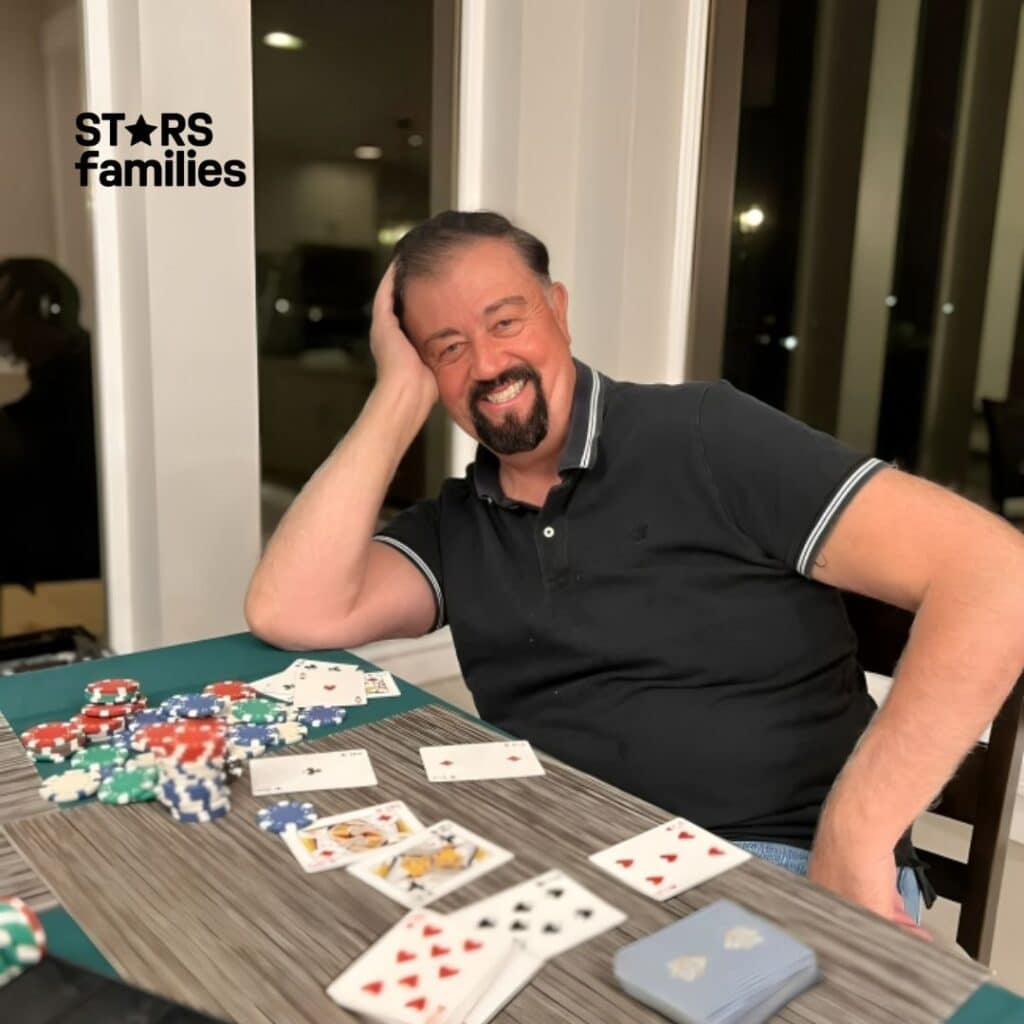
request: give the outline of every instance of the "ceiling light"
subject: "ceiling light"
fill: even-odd
[[[354,154],[356,158],[364,160],[371,160],[380,159],[384,153],[381,147],[373,145],[361,145],[355,148]]]
[[[288,50],[299,50],[305,45],[304,40],[290,33],[279,31],[274,31],[266,34],[263,38],[263,42],[267,45],[276,48]]]

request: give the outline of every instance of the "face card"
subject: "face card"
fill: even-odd
[[[253,681],[249,684],[262,695],[286,702],[291,703],[293,698],[295,685],[293,671],[299,661],[297,660],[281,672]]]
[[[470,781],[544,775],[545,771],[528,741],[518,740],[425,747],[419,749],[428,779],[433,782]]]
[[[495,977],[512,948],[511,942],[499,936],[480,938],[470,935],[440,914],[425,910],[415,910],[400,921],[329,986],[326,992],[333,1000],[346,1008],[374,1019],[405,1024],[455,1024],[462,1021],[466,1012]]]
[[[250,765],[252,795],[257,796],[340,788],[355,788],[377,785],[377,779],[366,750],[360,749],[301,755],[284,755],[251,760]]]
[[[383,671],[364,672],[364,687],[367,698],[371,699],[400,696],[400,690],[391,673]]]
[[[681,818],[676,818],[590,856],[591,862],[628,886],[656,900],[663,901],[724,872],[749,859],[750,854]]]
[[[356,666],[304,660],[297,663],[292,670],[294,685],[293,703],[297,707],[324,706],[361,706],[366,704],[366,695],[362,673]]]
[[[427,830],[380,854],[365,857],[348,868],[349,872],[404,906],[411,908],[424,906],[476,879],[514,858],[512,853],[448,820],[431,825]]]
[[[402,801],[393,801],[318,819],[314,824],[303,829],[286,831],[280,835],[305,871],[315,873],[347,865],[370,853],[392,846],[423,830],[424,826]]]
[[[598,897],[561,870],[554,869],[458,910],[449,916],[483,934],[504,933],[512,937],[533,957],[542,961],[551,959],[623,923],[627,915]]]

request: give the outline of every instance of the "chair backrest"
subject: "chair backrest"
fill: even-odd
[[[1024,400],[998,401],[983,398],[982,405],[989,438],[989,452],[990,486],[992,498],[1001,513],[1004,503],[1008,498],[1024,497]]]
[[[1024,679],[1023,675],[991,726],[989,743],[977,743],[929,810],[973,826],[966,863],[925,850],[918,850],[929,867],[929,878],[938,894],[961,905],[956,941],[971,956],[985,963],[990,961],[998,902],[1006,859],[1011,821],[1024,746]],[[858,595],[843,593],[844,602],[858,641],[858,660],[864,669],[891,676],[910,632],[912,613]]]

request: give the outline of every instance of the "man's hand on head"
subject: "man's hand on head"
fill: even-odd
[[[394,312],[394,291],[395,264],[391,263],[379,284],[374,300],[370,338],[370,347],[377,366],[379,383],[387,387],[396,386],[413,389],[428,410],[437,401],[438,393],[433,372],[423,363],[415,346],[404,332]]]

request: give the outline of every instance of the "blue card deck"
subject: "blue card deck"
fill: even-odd
[[[615,959],[615,976],[626,993],[681,1024],[761,1024],[821,977],[814,952],[763,919],[726,900],[720,900],[663,929],[620,949]]]

